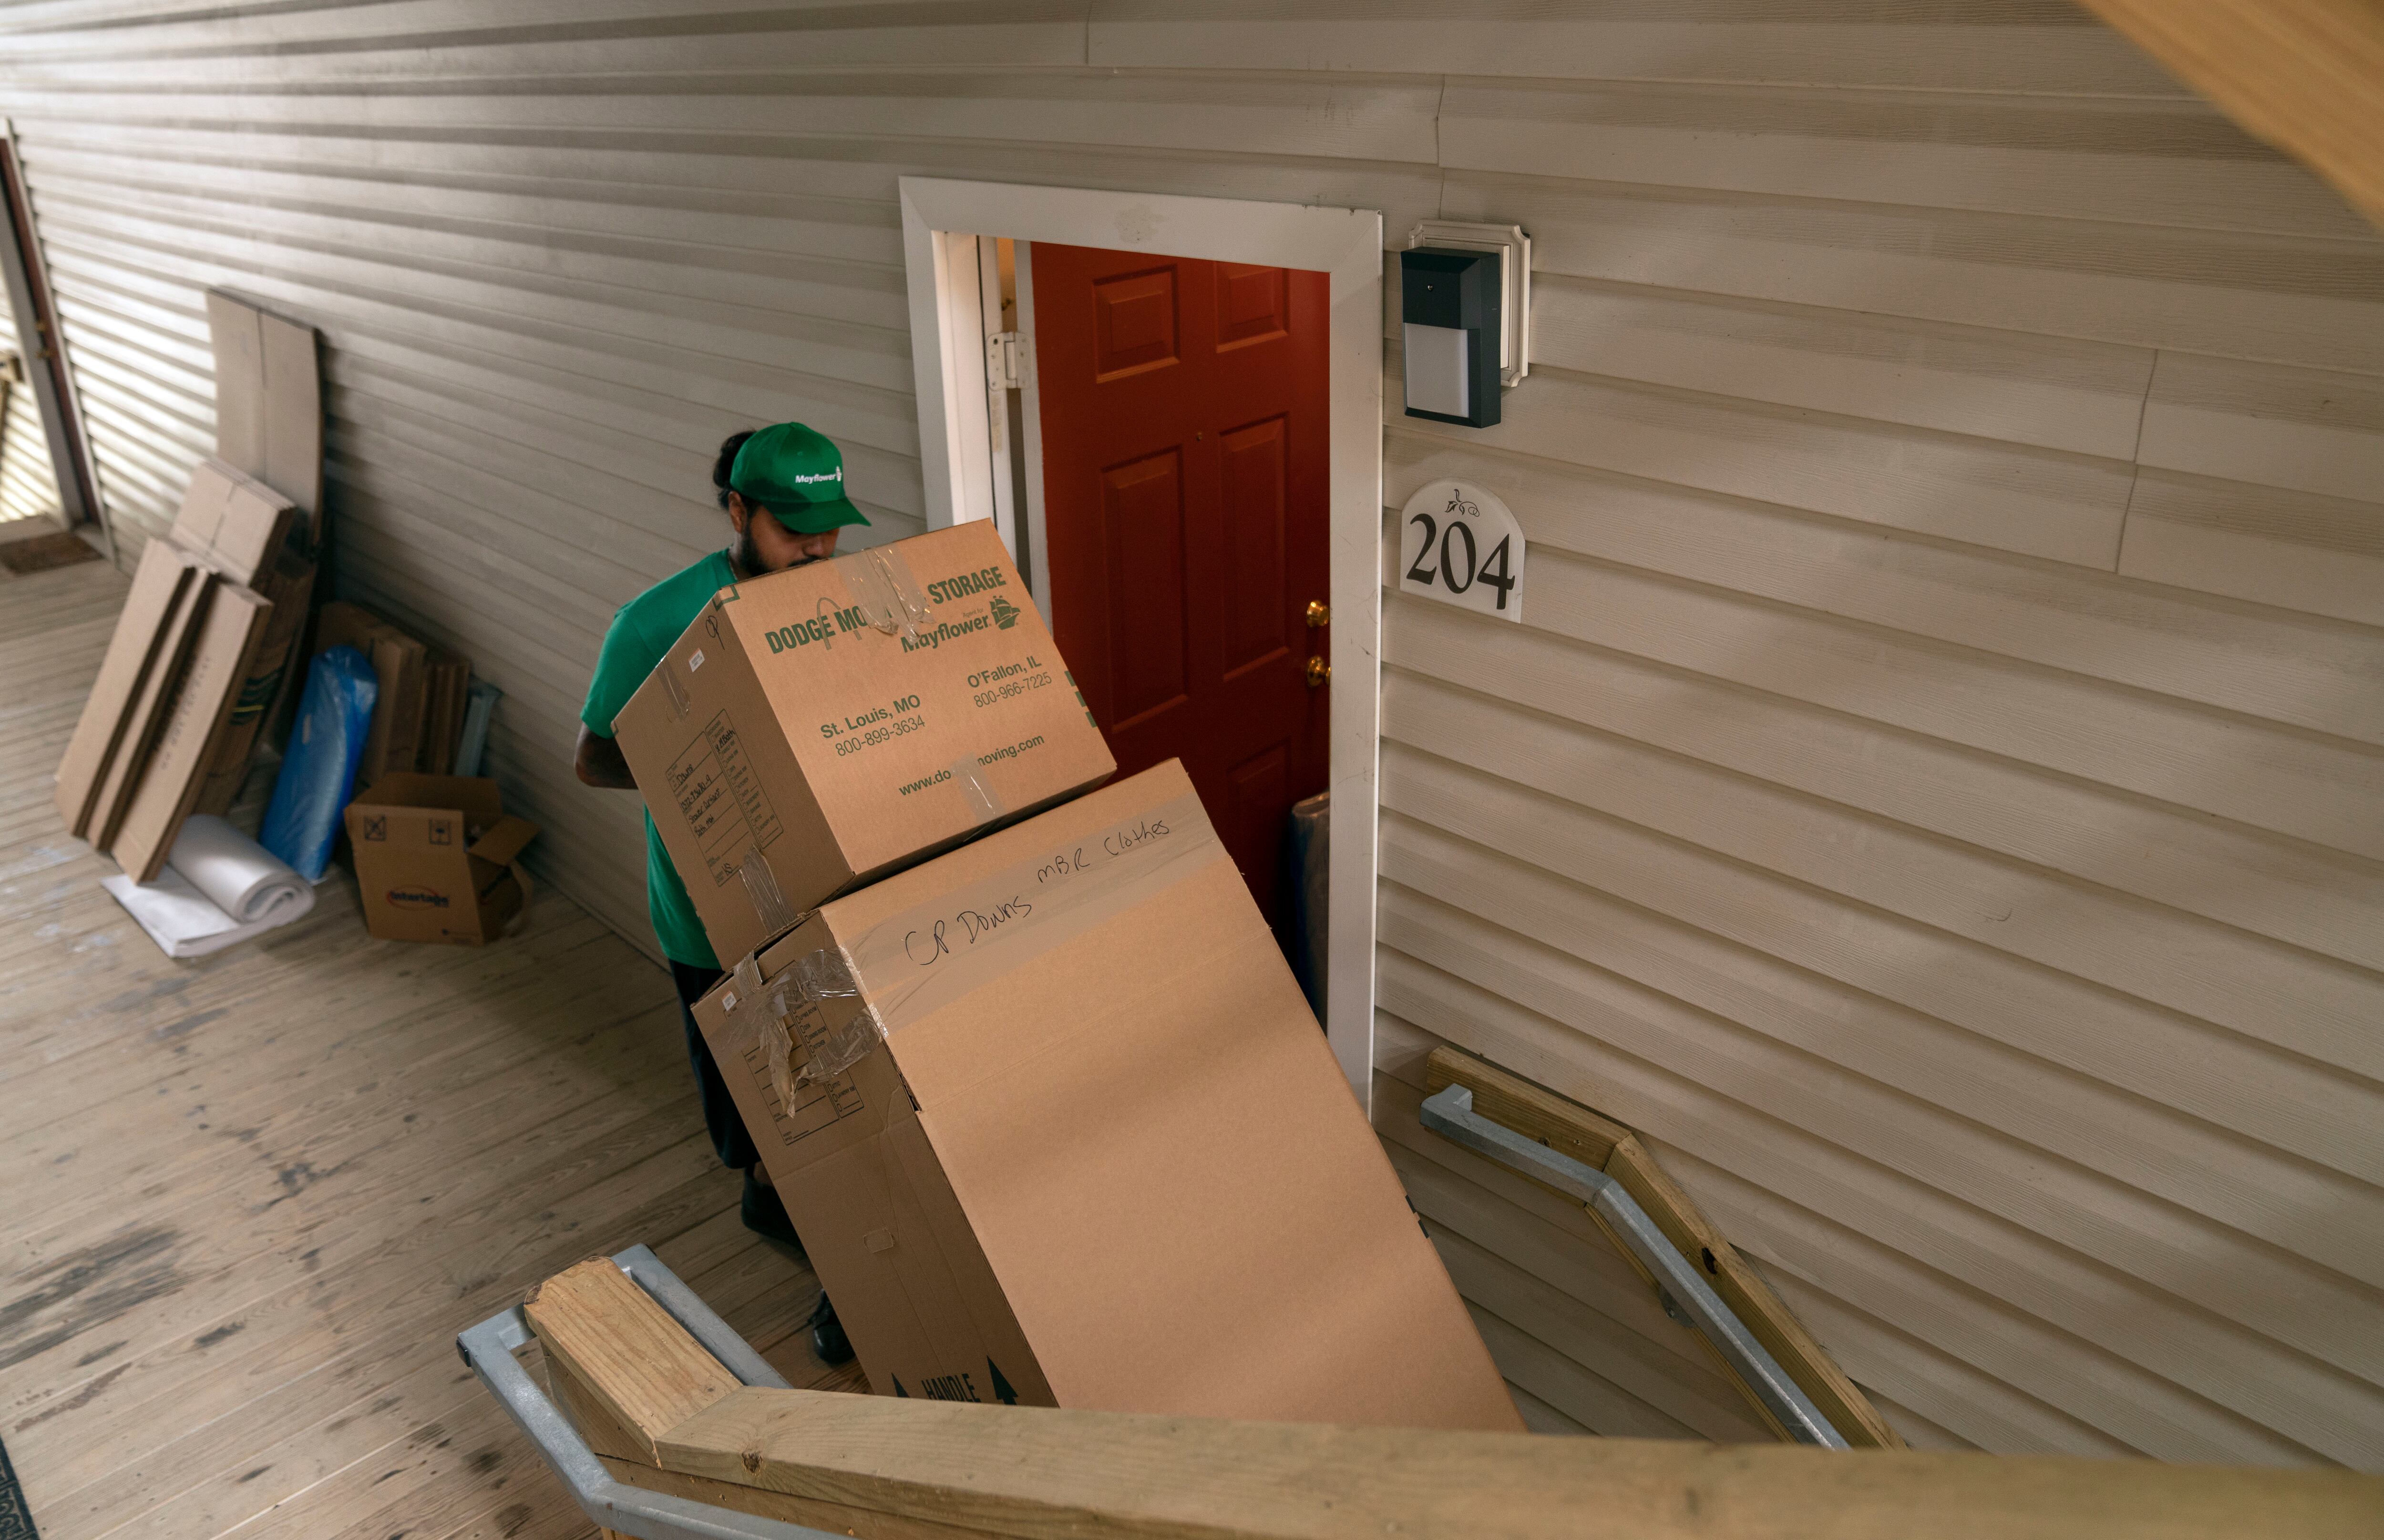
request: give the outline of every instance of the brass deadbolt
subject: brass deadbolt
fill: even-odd
[[[1311,601],[1306,608],[1305,618],[1307,626],[1312,629],[1327,627],[1330,623],[1330,609],[1322,601]]]

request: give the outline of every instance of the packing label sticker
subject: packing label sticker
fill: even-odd
[[[848,948],[851,970],[887,1035],[959,999],[1001,971],[1012,968],[1144,900],[1223,853],[1196,794],[1188,793],[1111,825],[1051,846],[1034,857],[870,927]]]

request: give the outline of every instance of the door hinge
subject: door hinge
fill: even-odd
[[[1016,331],[1007,331],[987,336],[987,373],[989,387],[997,389],[1023,389],[1025,365],[1022,334]]]

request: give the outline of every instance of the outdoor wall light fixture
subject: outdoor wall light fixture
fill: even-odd
[[[1519,228],[1424,220],[1411,232],[1409,248],[1400,254],[1406,415],[1480,428],[1499,423],[1501,389],[1518,382],[1528,371],[1529,239]]]

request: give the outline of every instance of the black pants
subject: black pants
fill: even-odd
[[[680,1000],[689,1055],[699,1087],[704,1121],[714,1147],[725,1165],[743,1172],[758,1162],[758,1151],[747,1130],[713,1055],[689,1008],[724,976],[722,972],[673,962],[669,962]]]

